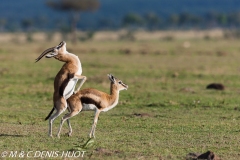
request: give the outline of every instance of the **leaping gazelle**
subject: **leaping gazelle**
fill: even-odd
[[[54,85],[53,104],[53,108],[49,114],[45,119],[45,120],[49,119],[49,136],[53,137],[52,136],[52,125],[54,120],[62,113],[66,110],[67,106],[67,101],[66,101],[73,93],[78,80],[80,80],[80,82],[79,86],[76,91],[79,91],[81,87],[86,80],[86,77],[81,75],[82,74],[82,70],[81,63],[78,57],[78,56],[68,52],[66,49],[66,42],[62,41],[60,44],[54,47],[48,49],[43,52],[36,60],[37,63],[42,57],[50,58],[53,57],[56,59],[65,63],[57,74],[54,80]],[[51,115],[55,109],[56,111],[51,117]],[[70,123],[68,120],[68,124],[70,125]]]
[[[121,81],[110,74],[108,74],[109,80],[111,81],[110,88],[110,94],[94,89],[90,88],[81,90],[71,96],[67,101],[70,112],[70,113],[66,114],[62,119],[61,122],[57,136],[60,137],[60,134],[63,123],[70,118],[78,114],[79,112],[84,111],[95,111],[95,115],[93,123],[90,134],[89,133],[90,138],[95,137],[95,130],[100,112],[105,112],[113,108],[118,104],[119,96],[119,92],[122,90],[127,90],[128,86]],[[68,122],[69,130],[69,137],[72,133],[72,129],[70,124]]]

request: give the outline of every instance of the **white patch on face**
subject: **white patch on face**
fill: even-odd
[[[98,108],[93,104],[87,104],[83,103],[83,106],[82,111],[94,111]]]
[[[50,53],[45,56],[46,58],[50,58],[56,56],[58,54],[56,52],[52,52]]]

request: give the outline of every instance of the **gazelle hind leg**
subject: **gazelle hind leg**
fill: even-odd
[[[99,115],[101,111],[97,109],[96,108],[95,115],[93,123],[92,128],[90,132],[89,137],[92,138],[92,137],[95,138],[95,131],[98,119]]]
[[[62,98],[54,104],[56,112],[49,118],[49,136],[52,137],[52,125],[55,119],[66,110],[67,106],[66,100],[63,98]]]
[[[71,127],[69,118],[70,118],[78,114],[82,109],[82,105],[80,101],[74,101],[74,99],[72,103],[71,101],[71,97],[69,100],[68,98],[68,108],[69,106],[68,111],[69,109],[70,113],[66,114],[62,119],[60,124],[57,136],[60,138],[60,134],[63,123],[67,120],[67,121],[69,128],[69,136],[71,136],[72,132],[72,127]],[[74,105],[72,104],[73,102],[74,104]]]
[[[70,120],[68,118],[67,121],[69,129],[68,136],[71,136],[72,134],[72,128],[70,122]]]
[[[49,136],[52,137],[52,125],[54,121],[64,110],[57,110],[49,119]]]
[[[67,119],[67,123],[69,128],[68,136],[71,136],[72,134],[72,129],[71,124],[69,119]],[[71,110],[68,106],[67,108],[70,114]]]
[[[58,132],[57,137],[60,138],[60,134],[62,127],[63,123],[67,120],[68,124],[69,123],[70,125],[69,119],[70,118],[78,114],[80,111],[76,110],[78,111],[73,111],[67,114],[62,118],[59,128]],[[71,125],[69,127],[69,134],[71,135],[72,134],[72,130]]]

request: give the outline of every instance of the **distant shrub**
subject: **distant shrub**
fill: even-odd
[[[205,40],[211,40],[211,36],[210,35],[206,35],[202,38]]]
[[[33,40],[32,33],[27,33],[26,35],[26,39],[28,42],[32,42]]]
[[[240,37],[240,30],[228,30],[224,32],[224,38],[227,39],[239,39]]]
[[[126,33],[119,36],[119,40],[126,40],[135,41],[136,39],[133,32],[131,31],[130,31],[126,32]]]
[[[85,32],[87,33],[78,37],[80,38],[77,38],[81,41],[85,41],[90,40],[94,37],[95,32],[93,31],[87,31],[89,32]]]
[[[128,55],[132,53],[132,50],[128,48],[123,48],[125,49],[120,49],[119,51],[120,53]]]
[[[164,37],[163,36],[162,40],[169,41],[173,41],[174,39],[175,38],[171,35],[168,35]]]

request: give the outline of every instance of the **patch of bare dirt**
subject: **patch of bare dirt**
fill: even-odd
[[[133,115],[137,117],[151,117],[153,116],[147,113],[134,113]]]
[[[181,88],[180,90],[181,92],[192,93],[196,93],[192,88],[184,87],[186,88]]]
[[[102,148],[98,148],[94,151],[97,153],[101,155],[111,156],[112,155],[121,153],[121,151],[115,151],[117,150],[114,151]]]

